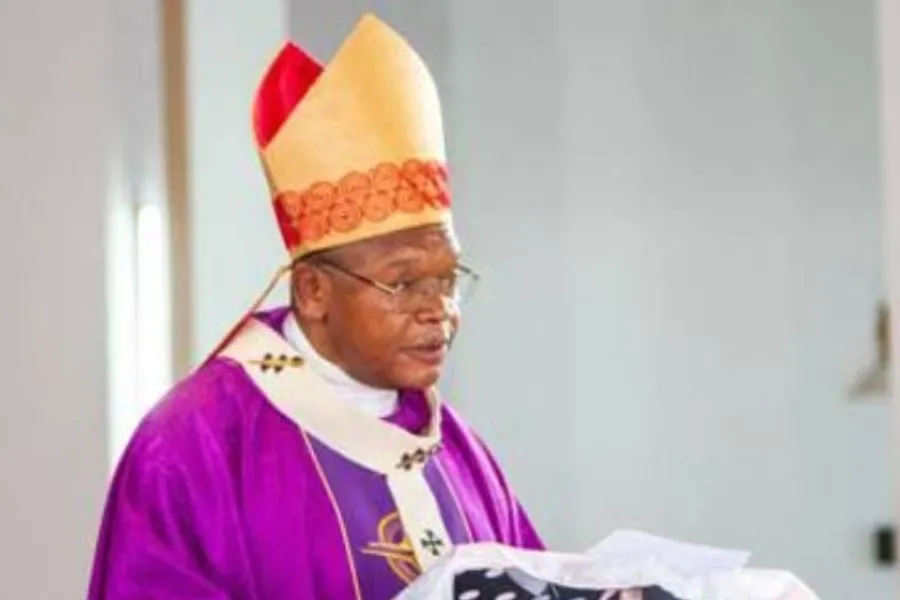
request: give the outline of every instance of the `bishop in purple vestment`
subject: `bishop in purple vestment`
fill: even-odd
[[[489,540],[526,548],[541,548],[539,539],[485,445],[433,391],[449,346],[458,326],[460,301],[476,274],[462,263],[450,219],[450,201],[437,94],[425,65],[400,36],[375,17],[364,18],[325,69],[291,43],[277,57],[261,83],[254,114],[256,137],[278,223],[290,255],[291,306],[246,315],[204,364],[174,388],[142,421],[120,462],[111,486],[96,551],[89,600],[185,599],[190,600],[390,599],[456,545]]]

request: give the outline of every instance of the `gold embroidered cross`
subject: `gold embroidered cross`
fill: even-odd
[[[250,364],[258,365],[263,373],[267,372],[270,370],[277,374],[288,368],[300,368],[304,363],[303,359],[298,356],[290,356],[283,354],[277,356],[270,353],[266,353],[261,360],[251,360]]]
[[[441,448],[440,443],[436,443],[426,450],[420,447],[411,453],[407,452],[402,455],[400,460],[396,466],[399,470],[410,471],[415,465],[424,465],[429,458],[439,452]]]
[[[426,529],[424,532],[426,537],[419,542],[425,550],[435,557],[440,556],[442,547],[444,546],[444,542],[436,535],[434,531],[430,529]]]

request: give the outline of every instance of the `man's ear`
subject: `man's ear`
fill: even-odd
[[[291,283],[292,288],[291,293],[297,312],[306,319],[314,321],[321,321],[326,317],[332,291],[332,283],[330,277],[314,266],[302,261],[295,265],[292,272]]]

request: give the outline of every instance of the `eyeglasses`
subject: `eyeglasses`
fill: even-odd
[[[462,264],[457,265],[451,273],[445,275],[424,277],[406,280],[393,285],[389,285],[347,268],[336,262],[321,258],[316,260],[316,264],[330,268],[376,289],[389,296],[392,300],[394,309],[400,312],[414,312],[428,306],[431,301],[436,297],[448,300],[459,306],[469,300],[480,278],[474,270]]]

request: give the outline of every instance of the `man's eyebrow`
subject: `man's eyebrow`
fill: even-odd
[[[423,262],[423,256],[399,256],[389,260],[377,265],[382,268],[402,268],[415,266]],[[459,264],[460,260],[459,256],[455,255],[453,262],[455,266]]]
[[[405,267],[414,265],[419,262],[421,262],[421,259],[414,258],[410,257],[400,257],[387,261],[380,266],[387,268]]]

